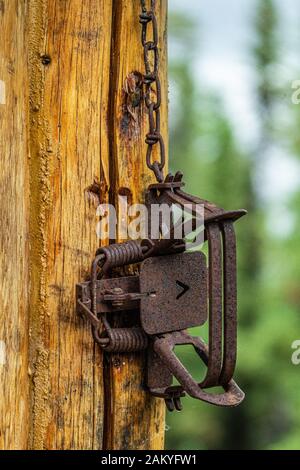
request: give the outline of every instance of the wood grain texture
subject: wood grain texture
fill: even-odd
[[[30,359],[32,379],[32,412],[30,446],[35,449],[97,449],[102,447],[103,431],[103,387],[102,358],[98,348],[94,346],[89,326],[75,315],[75,284],[87,277],[95,250],[98,245],[96,233],[96,210],[99,200],[88,188],[100,175],[100,159],[107,168],[108,143],[107,112],[108,108],[112,5],[110,0],[30,0],[29,19],[30,109],[30,174],[31,208],[30,228],[31,240]]]
[[[145,189],[149,183],[153,182],[153,175],[147,167],[145,162],[146,146],[144,141],[148,126],[147,110],[142,102],[134,111],[134,117],[128,112],[124,82],[131,73],[144,73],[143,50],[141,43],[141,26],[139,22],[140,0],[114,0],[113,5],[113,36],[111,98],[111,127],[112,131],[110,171],[110,201],[118,208],[118,195],[127,196],[129,204],[143,202]],[[106,380],[106,418],[105,449],[162,449],[164,445],[164,433],[165,423],[164,418],[165,408],[163,400],[154,398],[144,389],[145,373],[145,358],[142,353],[111,355],[107,357],[105,374]],[[167,0],[157,0],[157,15],[159,23],[160,41],[160,76],[162,84],[162,132],[167,144],[167,60],[166,49]]]
[[[0,277],[1,281],[0,298],[0,443],[0,449],[14,449],[25,448],[27,444],[29,406],[28,401],[28,308],[28,191],[27,156],[28,145],[27,132],[27,79],[25,34],[26,18],[26,4],[17,0],[0,0],[0,28],[1,34],[0,55],[0,179],[1,195],[0,199],[1,219],[0,242]]]

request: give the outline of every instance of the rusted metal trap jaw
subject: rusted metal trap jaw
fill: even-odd
[[[227,212],[208,202],[182,192],[182,175],[178,172],[174,177],[169,174],[164,182],[149,187],[147,198],[149,206],[162,203],[184,205],[190,203],[192,217],[197,217],[196,205],[202,204],[204,208],[204,232],[208,247],[208,262],[203,252],[186,252],[183,240],[154,240],[132,241],[106,246],[98,250],[92,265],[91,280],[77,285],[77,311],[91,322],[94,340],[108,353],[122,353],[147,350],[147,370],[146,385],[153,395],[164,398],[169,411],[182,410],[181,399],[186,393],[192,397],[218,406],[236,406],[243,400],[244,394],[233,379],[236,362],[237,338],[236,267],[236,243],[233,222],[246,213],[246,211]],[[206,376],[198,384],[176,355],[175,346],[192,345],[197,356],[207,365]],[[109,319],[110,314],[127,311],[139,311],[140,326],[128,328],[113,328]],[[111,269],[139,263],[139,274],[125,277],[112,277]],[[188,328],[203,326],[209,320],[209,341],[207,346],[201,338],[189,335]],[[174,376],[180,385],[172,385]],[[222,391],[216,391],[214,387],[223,387]]]

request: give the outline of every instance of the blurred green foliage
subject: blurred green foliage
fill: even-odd
[[[300,368],[291,363],[292,345],[293,341],[300,338],[300,292],[299,288],[300,268],[300,192],[295,194],[286,209],[293,221],[293,229],[286,237],[273,234],[267,227],[267,211],[255,182],[260,163],[268,149],[275,145],[288,152],[296,159],[300,159],[300,145],[299,136],[300,116],[299,107],[289,104],[290,124],[278,131],[280,117],[276,108],[281,98],[274,83],[274,77],[278,60],[278,17],[273,0],[258,0],[256,16],[253,22],[254,47],[249,53],[256,75],[257,117],[261,136],[252,148],[241,148],[235,137],[231,123],[223,108],[222,97],[202,87],[199,77],[195,78],[192,68],[195,48],[193,43],[196,26],[192,18],[170,14],[170,37],[180,48],[181,53],[170,61],[170,77],[176,88],[176,112],[171,120],[170,147],[170,170],[184,170],[188,191],[230,209],[246,208],[250,214],[236,224],[239,246],[238,254],[239,308],[239,346],[236,379],[247,395],[243,404],[235,409],[217,408],[188,398],[184,400],[184,412],[180,414],[167,413],[167,449],[300,449]],[[190,349],[185,349],[180,353],[184,363],[198,376],[198,363]]]

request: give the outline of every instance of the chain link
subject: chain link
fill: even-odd
[[[149,169],[153,171],[158,182],[163,182],[164,178],[163,170],[165,165],[165,146],[161,131],[160,107],[161,105],[161,85],[159,77],[159,53],[158,44],[159,40],[157,18],[156,20],[155,9],[156,0],[151,0],[151,9],[147,10],[147,0],[141,0],[142,13],[140,15],[140,22],[142,26],[142,33],[141,40],[144,51],[145,74],[144,76],[145,94],[144,98],[146,106],[148,110],[149,120],[149,131],[146,135],[145,141],[148,146],[146,157],[146,162]],[[158,145],[160,157],[160,161],[152,161],[153,146]],[[152,40],[148,40],[148,32],[151,24],[152,28]]]

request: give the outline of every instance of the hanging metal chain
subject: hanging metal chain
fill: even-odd
[[[159,38],[157,20],[155,13],[156,0],[151,0],[151,10],[147,9],[146,0],[141,0],[142,13],[140,15],[140,22],[142,25],[142,43],[144,50],[145,73],[144,77],[145,91],[145,104],[148,110],[149,116],[149,131],[146,136],[146,142],[148,146],[146,157],[147,167],[153,171],[158,182],[163,182],[164,178],[163,170],[165,165],[165,145],[160,129],[161,125],[160,118],[161,94],[161,85],[159,77],[159,55],[158,42]],[[153,147],[159,145],[160,161],[152,160]],[[152,40],[147,39],[150,25],[152,25]]]

